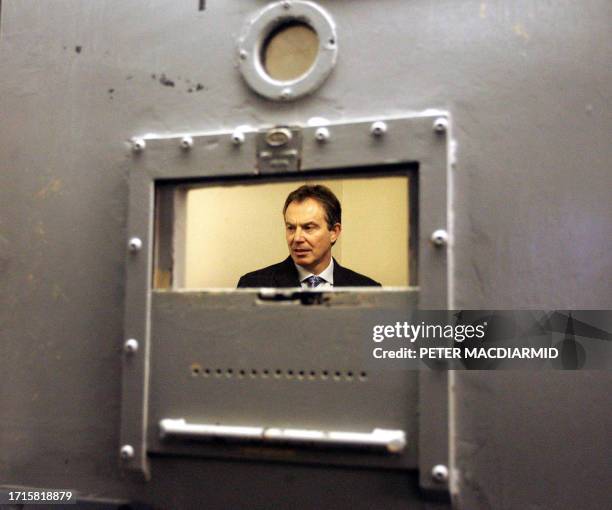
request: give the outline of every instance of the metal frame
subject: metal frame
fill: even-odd
[[[270,99],[284,101],[294,100],[312,92],[320,86],[331,72],[336,62],[338,49],[337,36],[333,20],[329,14],[319,6],[311,2],[285,0],[266,6],[248,21],[238,42],[239,50],[239,68],[245,80],[251,88],[259,94]],[[317,34],[320,42],[318,55],[315,62],[306,74],[296,79],[288,81],[280,81],[270,78],[262,65],[260,55],[262,46],[271,32],[280,25],[292,21],[299,21],[310,25]]]
[[[124,468],[148,475],[147,452],[148,397],[151,331],[151,318],[155,182],[163,181],[184,182],[195,179],[257,177],[259,172],[255,164],[259,131],[243,129],[238,137],[235,131],[160,136],[149,134],[132,140],[133,166],[130,177],[125,329],[125,348],[123,366],[121,453]],[[450,219],[450,124],[446,112],[429,111],[412,116],[330,123],[324,127],[326,137],[321,137],[321,126],[301,126],[302,140],[301,166],[291,175],[317,170],[321,176],[343,169],[418,162],[419,203],[418,208],[418,241],[419,307],[425,309],[446,309],[452,307],[450,269],[452,239]],[[421,372],[420,377],[420,416],[419,467],[421,474],[421,485],[427,489],[447,491],[448,481],[433,466],[448,466],[448,399],[447,376],[445,372]]]

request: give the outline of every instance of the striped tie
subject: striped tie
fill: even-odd
[[[303,280],[306,284],[308,288],[314,288],[326,281],[322,278],[318,276],[313,275]]]

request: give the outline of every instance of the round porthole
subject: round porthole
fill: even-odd
[[[337,38],[334,24],[329,14],[316,4],[304,1],[282,1],[270,5],[258,12],[247,24],[238,42],[240,69],[246,82],[254,91],[267,98],[278,100],[292,100],[313,92],[323,83],[335,65],[337,54]]]

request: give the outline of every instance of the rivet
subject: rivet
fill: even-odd
[[[395,438],[389,442],[387,446],[387,450],[391,453],[398,453],[402,451],[405,447],[406,443],[405,439],[401,438]]]
[[[286,100],[290,99],[292,94],[292,92],[291,88],[286,88],[282,90],[280,95],[281,99]]]
[[[439,247],[447,244],[448,240],[448,234],[445,230],[441,229],[437,229],[439,230],[434,231],[431,236],[431,240],[434,245]]]
[[[128,243],[128,247],[131,252],[136,252],[142,249],[142,243],[141,239],[137,237],[134,237],[130,239]]]
[[[132,338],[126,341],[124,345],[124,349],[126,353],[130,354],[134,353],[138,350],[139,344],[137,340]]]
[[[381,121],[377,121],[372,124],[370,130],[371,134],[376,137],[380,137],[384,135],[387,131],[387,127],[386,123]]]
[[[290,9],[291,5],[292,4],[288,1],[286,0],[282,2],[282,5],[284,9]]]
[[[193,138],[190,136],[183,136],[180,142],[180,145],[182,149],[187,150],[191,149],[193,146]]]
[[[247,50],[241,49],[239,53],[239,56],[241,60],[246,60],[248,56]]]
[[[444,117],[440,117],[435,120],[433,126],[434,131],[438,133],[444,133],[447,131],[448,127],[448,119]]]
[[[448,481],[449,474],[448,469],[445,465],[440,464],[434,466],[431,471],[431,475],[434,481],[441,483]]]
[[[123,460],[133,459],[135,453],[134,448],[130,445],[125,445],[121,447],[120,451],[120,455]]]
[[[231,136],[232,142],[235,145],[239,145],[243,144],[245,140],[245,136],[243,132],[238,130],[237,130],[233,132]]]
[[[146,140],[138,138],[134,138],[136,139],[132,139],[132,150],[135,152],[141,152],[145,149],[146,145],[145,141]]]
[[[330,134],[329,129],[328,129],[324,127],[320,127],[316,130],[315,134],[315,138],[317,141],[322,143],[328,141],[330,138]]]

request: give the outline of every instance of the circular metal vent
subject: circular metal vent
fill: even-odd
[[[269,99],[286,101],[296,99],[314,91],[323,83],[335,65],[338,45],[335,27],[331,16],[319,6],[311,2],[303,1],[284,1],[271,4],[260,11],[248,22],[238,42],[239,59],[241,72],[248,85],[257,93]]]

